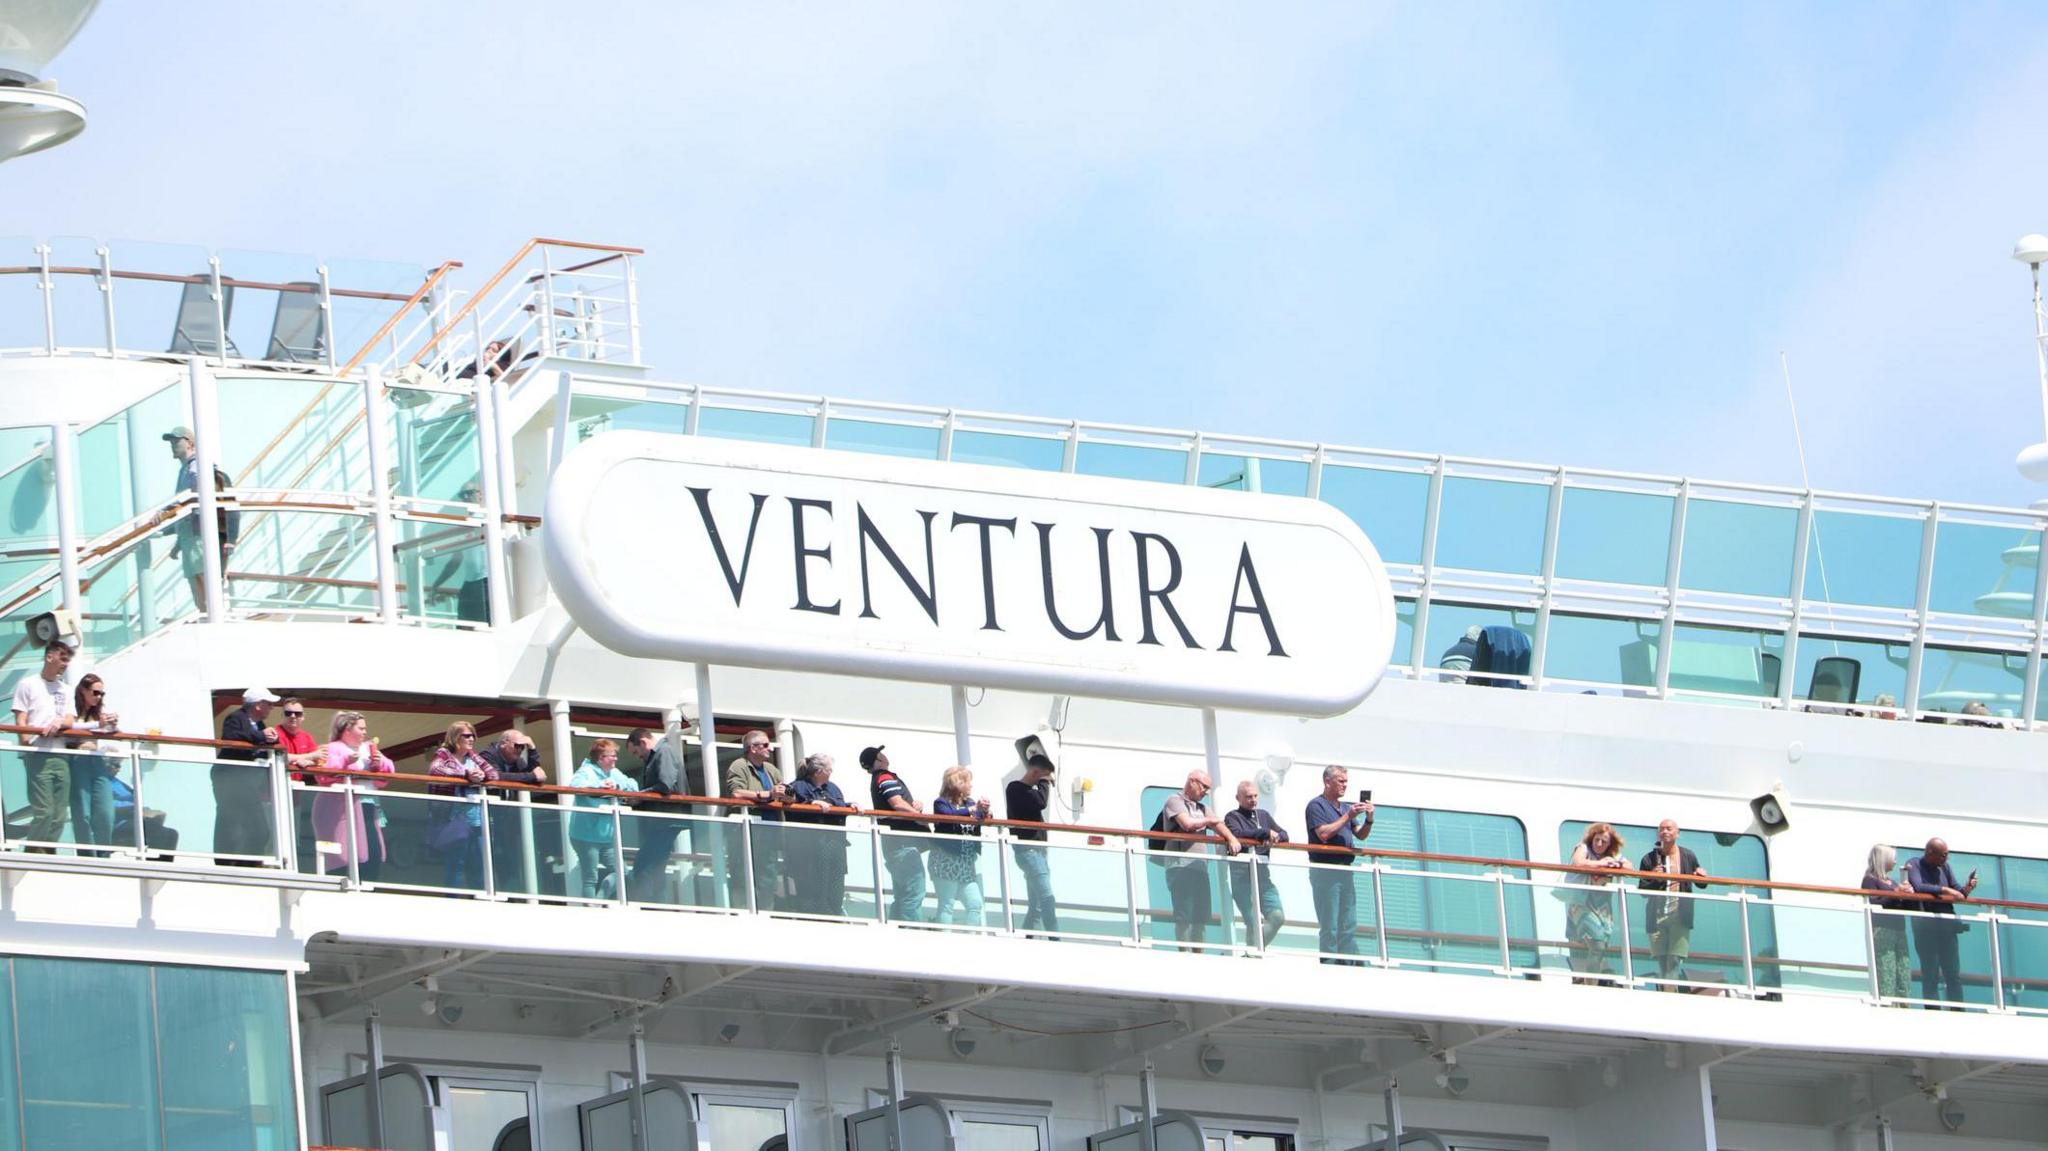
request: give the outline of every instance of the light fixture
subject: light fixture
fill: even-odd
[[[948,1047],[955,1057],[964,1059],[972,1055],[978,1045],[977,1039],[967,1030],[955,1029],[948,1034]]]
[[[741,1032],[741,1026],[735,1023],[726,1023],[719,1029],[718,1038],[720,1043],[729,1045],[734,1042]]]
[[[1219,1047],[1211,1044],[1202,1046],[1199,1052],[1198,1063],[1203,1074],[1210,1078],[1218,1078],[1227,1067],[1227,1060]]]
[[[420,1005],[420,1010],[423,1015],[434,1016],[439,1009],[437,977],[429,975],[421,982],[426,994]]]
[[[449,1001],[443,1001],[439,1005],[436,1015],[442,1024],[451,1027],[457,1024],[464,1016],[464,1008],[459,1002]]]
[[[1951,1098],[1939,1102],[1936,1113],[1937,1118],[1945,1130],[1952,1133],[1958,1131],[1964,1126],[1967,1116],[1965,1110],[1958,1101]]]
[[[1469,1089],[1471,1082],[1469,1074],[1455,1068],[1439,1072],[1435,1077],[1435,1084],[1454,1098],[1462,1097]]]

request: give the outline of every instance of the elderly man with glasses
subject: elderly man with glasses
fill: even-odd
[[[756,910],[774,911],[781,900],[783,809],[766,805],[787,803],[792,795],[772,754],[770,738],[763,730],[750,730],[742,738],[742,756],[727,765],[724,776],[724,792],[727,797],[757,805],[756,820],[748,826],[751,833],[751,872]],[[744,906],[745,890],[740,877],[747,872],[740,837],[732,834],[727,838],[728,880],[734,906]],[[737,806],[730,809],[734,815],[749,809]]]
[[[1178,839],[1152,843],[1152,849],[1173,853],[1165,867],[1176,938],[1184,950],[1198,950],[1206,941],[1213,906],[1207,848],[1197,851],[1192,840]],[[1213,787],[1206,772],[1199,769],[1190,772],[1181,791],[1167,798],[1157,825],[1157,830],[1204,836],[1220,833],[1229,853],[1235,856],[1243,847],[1222,816],[1215,815],[1203,802]]]

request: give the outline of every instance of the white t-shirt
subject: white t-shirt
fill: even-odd
[[[38,675],[23,677],[16,686],[11,709],[24,714],[26,726],[45,727],[55,722],[70,710],[71,700],[68,682],[61,678],[53,682],[44,680]],[[34,739],[33,746],[40,749],[53,748],[62,745],[59,737],[39,736]]]

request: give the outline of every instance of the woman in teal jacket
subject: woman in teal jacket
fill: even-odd
[[[570,836],[577,855],[582,897],[593,899],[599,896],[599,871],[607,856],[613,855],[615,820],[610,811],[575,811],[570,818]],[[586,759],[568,780],[571,788],[631,792],[638,789],[634,781],[617,769],[618,747],[614,741],[602,738],[593,742]],[[576,795],[575,807],[596,809],[609,806],[612,800],[597,795]],[[618,861],[613,859],[613,869],[617,871]]]

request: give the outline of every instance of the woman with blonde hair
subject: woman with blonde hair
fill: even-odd
[[[441,853],[444,866],[444,886],[453,888],[482,887],[481,853],[482,803],[434,803],[429,810],[430,846]],[[450,725],[429,766],[429,774],[451,782],[429,785],[428,794],[473,797],[481,795],[483,784],[498,777],[494,766],[477,751],[478,735],[473,725],[463,720]]]
[[[1606,981],[1597,977],[1614,974],[1609,958],[1613,951],[1617,919],[1612,876],[1577,871],[1569,875],[1568,882],[1588,888],[1580,893],[1559,893],[1567,902],[1567,937],[1570,947],[1570,967],[1579,974],[1573,983],[1597,985]],[[1571,862],[1574,867],[1616,869],[1628,867],[1622,855],[1624,839],[1609,823],[1595,822],[1587,828],[1580,843],[1574,847]]]
[[[358,879],[374,883],[388,854],[381,827],[374,818],[366,818],[367,796],[359,796],[352,806],[346,793],[324,790],[314,798],[311,821],[321,869],[328,874],[346,874],[349,868],[348,845],[353,842]],[[329,773],[342,771],[392,773],[395,765],[379,751],[378,742],[368,736],[366,716],[356,711],[339,711],[333,717],[325,761]],[[313,783],[330,788],[352,777],[359,788],[383,788],[387,781],[315,772]]]
[[[1904,998],[1910,994],[1911,965],[1906,935],[1906,916],[1884,913],[1914,910],[1918,901],[1909,897],[1914,890],[1911,884],[1893,879],[1897,866],[1895,849],[1880,842],[1870,849],[1860,887],[1872,893],[1867,898],[1879,911],[1872,914],[1873,941],[1880,999]],[[1909,898],[1899,898],[1902,892]]]
[[[960,902],[967,925],[984,926],[984,903],[979,870],[981,824],[989,818],[990,804],[986,798],[976,800],[971,797],[972,771],[964,766],[952,766],[943,773],[941,794],[932,808],[935,814],[968,817],[974,822],[934,821],[933,832],[954,838],[933,844],[928,865],[937,891],[937,923],[953,924],[953,905]]]

